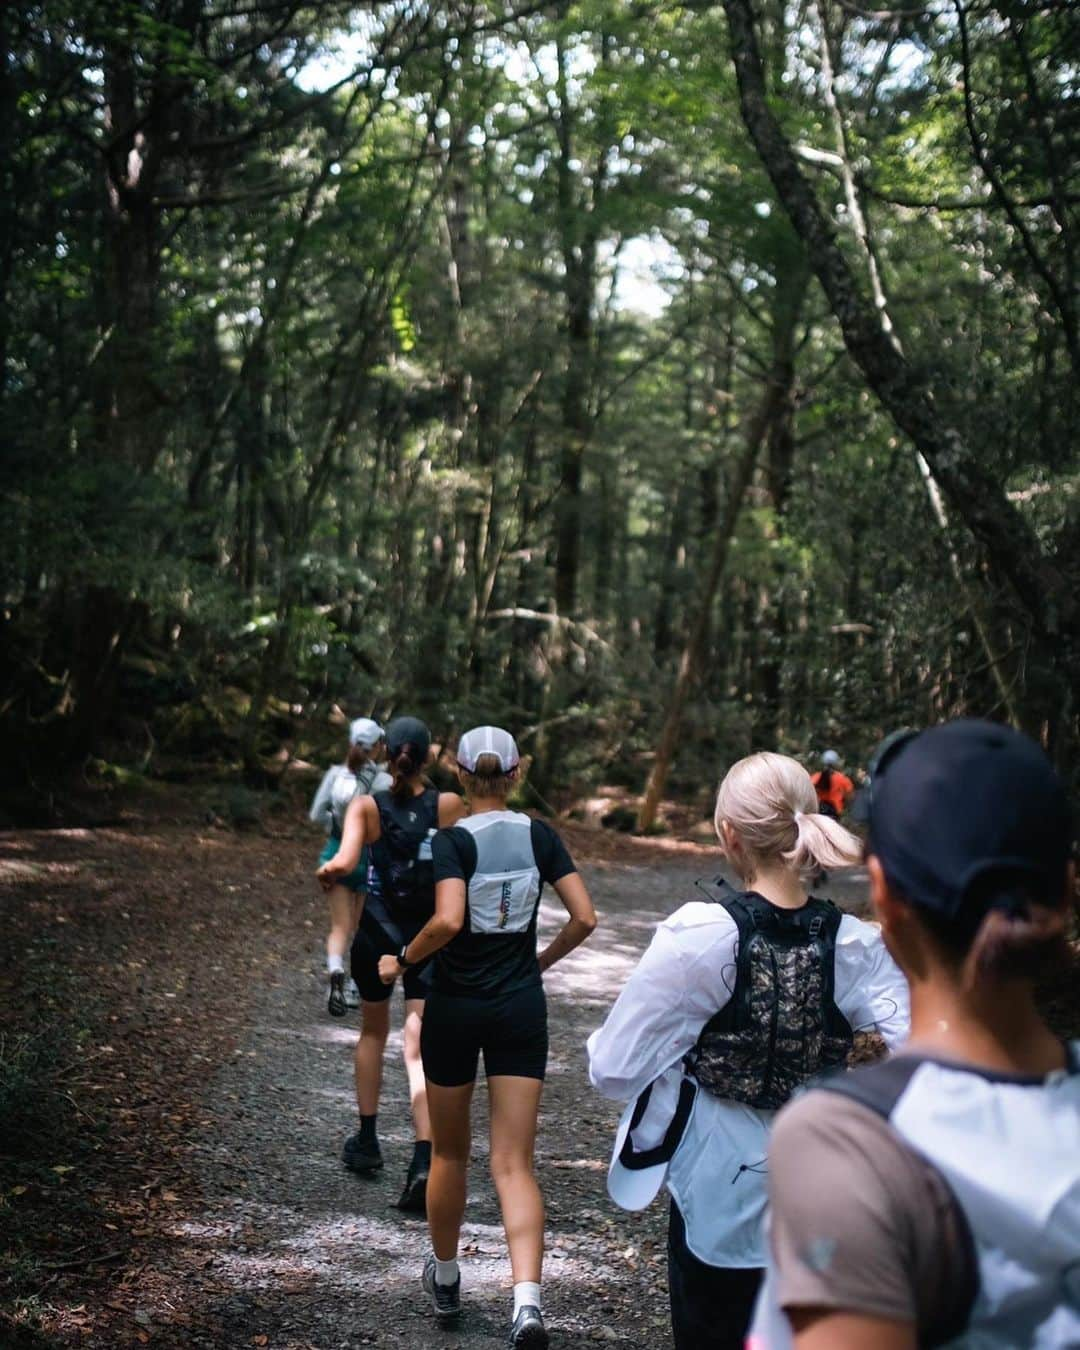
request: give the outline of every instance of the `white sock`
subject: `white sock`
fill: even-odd
[[[534,1306],[539,1310],[541,1306],[541,1286],[539,1282],[531,1282],[523,1281],[513,1285],[513,1317],[515,1320],[523,1306]]]
[[[328,955],[327,960],[327,969],[329,974],[340,973],[344,973],[344,958],[340,955]]]
[[[435,1263],[436,1268],[435,1275],[436,1283],[443,1286],[451,1286],[459,1279],[459,1265],[456,1257],[443,1261],[435,1256]]]

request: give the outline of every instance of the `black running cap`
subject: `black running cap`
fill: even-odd
[[[392,757],[396,756],[406,744],[411,744],[419,751],[421,759],[426,758],[431,742],[430,732],[426,724],[414,717],[403,716],[394,719],[387,727],[385,736],[388,754]]]
[[[1004,899],[1017,881],[1051,904],[1060,901],[1072,845],[1073,825],[1065,789],[1042,749],[1032,740],[1004,725],[965,718],[894,740],[877,759],[868,789],[869,852],[878,857],[888,881],[910,902],[948,917],[972,918],[972,905],[984,913]],[[989,874],[1000,876],[1000,887],[988,882]],[[989,884],[975,887],[982,878]]]

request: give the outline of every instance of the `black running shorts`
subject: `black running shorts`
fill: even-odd
[[[421,1034],[421,1051],[425,1075],[435,1086],[462,1086],[476,1080],[479,1055],[483,1054],[487,1078],[504,1075],[544,1079],[548,1052],[547,1010],[543,986],[539,983],[501,995],[486,997],[468,997],[432,991],[427,998]]]
[[[364,912],[353,941],[350,956],[351,974],[359,989],[361,999],[366,1002],[381,1002],[390,998],[395,986],[383,983],[378,974],[379,959],[384,955],[397,955],[405,943],[410,942],[423,925],[395,926],[395,931],[390,932],[374,917]],[[430,960],[418,966],[408,968],[396,983],[402,984],[405,999],[425,999],[429,993],[430,965]]]

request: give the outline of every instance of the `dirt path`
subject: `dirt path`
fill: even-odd
[[[400,1053],[400,999],[396,1004],[379,1125],[387,1167],[373,1180],[356,1177],[340,1165],[340,1145],[355,1123],[350,1068],[356,1016],[336,1023],[325,1012],[321,909],[310,888],[311,837],[233,840],[166,829],[134,838],[123,831],[5,837],[9,870],[61,868],[40,915],[61,920],[74,956],[68,972],[75,988],[106,969],[102,956],[133,972],[134,1012],[120,987],[99,984],[97,1021],[113,1030],[98,1065],[121,1049],[126,1068],[94,1087],[114,1103],[115,1144],[97,1142],[86,1175],[106,1230],[129,1232],[119,1268],[59,1264],[34,1308],[42,1344],[269,1347],[273,1350],[328,1350],[356,1346],[489,1350],[505,1345],[510,1281],[502,1231],[487,1168],[486,1093],[478,1088],[463,1265],[466,1314],[453,1332],[434,1327],[417,1290],[427,1240],[424,1225],[393,1208],[412,1146]],[[544,1302],[555,1348],[600,1343],[664,1350],[668,1345],[663,1203],[637,1216],[618,1211],[606,1198],[605,1175],[618,1107],[597,1097],[587,1085],[583,1048],[663,915],[696,893],[693,880],[715,870],[710,852],[576,833],[571,838],[602,918],[594,940],[548,975],[552,1048],[538,1148],[538,1168],[549,1215]],[[173,950],[168,979],[153,980],[132,956],[146,941],[140,922]],[[562,913],[545,903],[541,926],[552,931]],[[835,889],[850,903],[861,891],[857,880]],[[90,1246],[107,1257],[110,1240],[99,1229]],[[160,897],[184,885],[183,909]],[[215,879],[204,895],[200,869],[212,864]],[[91,1044],[97,1037],[94,1014],[84,1005]],[[59,1239],[60,1255],[77,1240],[74,1230]],[[115,925],[131,939],[116,947]]]

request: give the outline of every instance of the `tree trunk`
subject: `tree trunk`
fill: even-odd
[[[1053,664],[1071,671],[1072,693],[1080,696],[1080,670],[1072,655],[1080,644],[1080,604],[1059,567],[1043,553],[1031,528],[936,406],[931,382],[900,353],[871,301],[864,294],[836,238],[834,227],[803,175],[791,147],[768,104],[751,0],[722,0],[728,20],[743,119],[782,204],[799,235],[840,326],[849,353],[894,421],[923,455],[949,502],[990,556],[1031,617],[1044,650],[1063,639],[1068,651]]]
[[[697,610],[681,655],[675,684],[637,820],[637,831],[646,832],[653,824],[663,795],[681,728],[683,713],[704,652],[713,602],[723,573],[745,495],[751,482],[761,448],[784,392],[770,381],[765,390],[759,407],[747,431],[744,446],[731,474],[720,519],[714,536],[711,557],[699,598]]]

